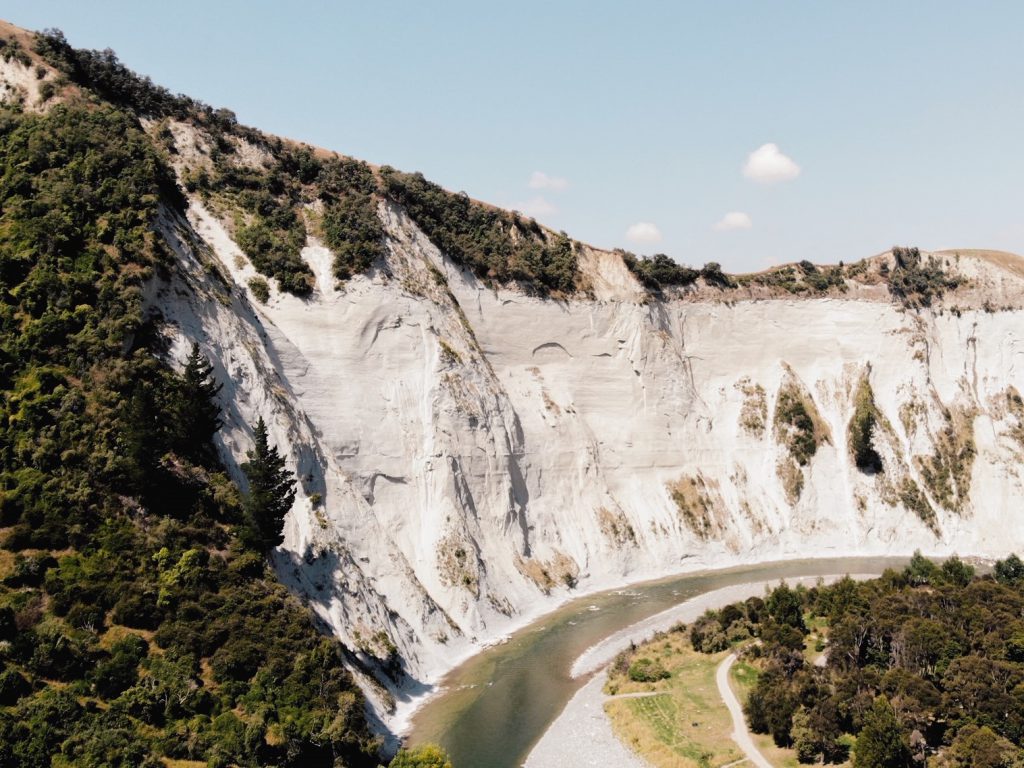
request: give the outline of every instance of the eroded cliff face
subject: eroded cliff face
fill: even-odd
[[[312,238],[302,253],[318,278],[315,293],[304,300],[273,290],[264,305],[246,287],[255,273],[218,218],[194,198],[186,221],[168,216],[165,228],[183,267],[171,282],[155,288],[150,300],[176,334],[175,355],[198,338],[225,382],[224,454],[237,465],[249,444],[246,425],[262,413],[302,479],[277,560],[279,571],[336,634],[370,661],[405,673],[385,682],[400,699],[414,694],[461,658],[572,594],[689,569],[785,557],[924,552],[1001,556],[1024,543],[1019,465],[1024,449],[1024,320],[1020,261],[1007,255],[972,253],[948,257],[969,283],[931,310],[906,310],[879,290],[851,298],[717,299],[709,291],[659,300],[644,293],[616,254],[585,249],[580,258],[593,295],[556,301],[488,287],[440,253],[398,206],[383,202],[377,210],[387,232],[387,263],[339,288],[330,275],[331,254]]]
[[[964,251],[939,257],[966,282],[924,311],[894,303],[884,284],[863,280],[825,298],[791,298],[762,285],[724,291],[705,285],[654,297],[638,283],[619,255],[574,245],[583,290],[560,300],[484,284],[437,249],[402,207],[376,194],[385,250],[368,273],[336,285],[332,253],[311,235],[301,255],[315,276],[316,288],[304,299],[280,291],[272,279],[265,304],[251,290],[256,270],[231,238],[233,211],[220,200],[191,192],[186,213],[166,210],[158,227],[177,257],[176,268],[150,282],[147,307],[164,322],[172,358],[183,361],[194,339],[216,367],[226,422],[218,443],[235,477],[252,441],[248,426],[262,415],[301,482],[276,561],[280,576],[307,600],[314,611],[378,676],[378,701],[412,698],[460,659],[574,594],[689,569],[787,557],[924,552],[1000,556],[1024,546],[1021,463],[1024,449],[1024,260],[1007,254]],[[212,167],[210,157],[230,151],[236,171],[267,175],[274,164],[266,146],[166,118],[142,120],[183,183]],[[34,112],[52,108],[43,86],[58,82],[57,72],[11,58],[0,62],[0,100]]]

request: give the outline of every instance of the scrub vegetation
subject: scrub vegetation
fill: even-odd
[[[787,500],[792,504],[799,500],[804,486],[804,472],[820,445],[829,441],[828,429],[822,420],[809,394],[790,372],[780,386],[772,418],[776,442],[786,451],[777,464],[777,473],[787,494]]]
[[[627,251],[620,250],[619,253],[627,267],[645,287],[658,293],[664,288],[689,286],[695,284],[698,278],[703,278],[706,284],[721,288],[732,288],[737,286],[732,278],[722,271],[720,264],[710,261],[700,270],[678,264],[670,257],[664,254],[656,254],[650,257],[639,257]]]
[[[457,263],[469,267],[477,277],[499,283],[517,282],[542,294],[570,294],[578,287],[577,245],[564,234],[555,235],[541,228],[534,220],[471,200],[466,194],[449,192],[427,180],[419,173],[404,173],[385,166],[380,172],[383,193],[389,199],[404,207],[420,228],[440,250]]]
[[[928,307],[946,291],[954,289],[962,283],[962,279],[948,271],[939,258],[932,256],[923,259],[919,248],[895,246],[891,250],[894,262],[891,268],[885,262],[882,273],[887,277],[890,291],[895,298],[908,307]]]
[[[308,610],[289,594],[267,566],[267,550],[277,542],[292,483],[260,430],[246,470],[252,492],[242,493],[221,468],[211,441],[220,421],[212,370],[195,347],[182,374],[168,366],[158,319],[144,315],[143,285],[171,274],[176,264],[153,226],[162,211],[181,211],[183,202],[163,157],[143,131],[135,110],[164,114],[197,107],[125,71],[112,55],[72,51],[53,33],[39,37],[34,47],[90,93],[69,90],[43,114],[23,113],[17,106],[0,109],[0,706],[0,764],[15,766],[159,766],[194,760],[210,766],[374,766],[378,744],[365,722],[363,697],[343,664],[346,649],[317,631]]]
[[[848,443],[850,454],[857,468],[863,472],[872,474],[882,472],[884,468],[882,460],[873,444],[874,433],[884,421],[884,417],[879,413],[874,401],[874,395],[867,375],[864,375],[859,382],[855,395],[855,410],[848,427]]]

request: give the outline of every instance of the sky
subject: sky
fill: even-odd
[[[216,0],[164,3],[64,0],[3,0],[0,16],[27,29],[61,28],[75,47],[113,48],[127,65],[171,89],[235,111],[243,123],[369,161],[423,174],[449,189],[532,215],[547,225],[600,247],[622,247],[641,254],[665,252],[683,264],[717,261],[730,271],[744,272],[805,258],[818,263],[850,262],[900,244],[926,248],[989,248],[1024,252],[1024,2],[862,1],[856,3],[735,0],[696,2],[556,0],[503,3],[444,1],[283,2]]]

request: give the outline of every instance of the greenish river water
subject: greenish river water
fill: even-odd
[[[484,651],[451,672],[442,682],[444,692],[426,704],[414,717],[409,743],[437,742],[447,749],[456,768],[518,768],[535,744],[586,680],[570,678],[570,668],[578,656],[591,646],[619,630],[705,592],[736,584],[797,577],[849,573],[879,573],[888,567],[902,567],[907,558],[840,558],[790,561],[687,574],[578,598],[514,634],[507,642]]]

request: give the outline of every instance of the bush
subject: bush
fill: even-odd
[[[107,699],[115,698],[137,682],[138,676],[137,670],[139,662],[139,658],[128,652],[118,652],[97,665],[92,675],[93,687],[98,695]]]
[[[20,553],[15,556],[12,573],[4,579],[4,584],[10,587],[17,587],[38,586],[42,584],[48,570],[56,566],[58,561],[47,553],[41,553],[26,555]]]
[[[32,688],[27,679],[19,672],[15,669],[9,668],[0,673],[0,706],[10,706],[16,703],[17,701],[31,692]]]
[[[248,286],[257,300],[261,303],[266,304],[270,297],[270,288],[267,280],[262,277],[253,277],[248,282]]]
[[[923,261],[918,248],[893,246],[894,267],[886,272],[891,293],[907,307],[930,306],[934,299],[938,298],[947,290],[955,289],[963,281],[958,277],[947,273],[940,262],[933,255]]]
[[[689,267],[679,265],[665,254],[656,254],[649,258],[637,258],[634,254],[624,251],[618,251],[627,267],[638,279],[644,286],[652,290],[659,291],[664,287],[692,285],[701,273]]]
[[[814,422],[798,389],[793,386],[785,386],[780,390],[774,415],[774,421],[790,454],[800,466],[806,466],[815,454],[818,446]]]
[[[313,291],[314,278],[311,270],[299,253],[306,243],[305,227],[291,209],[282,207],[275,210],[270,217],[255,215],[250,223],[242,226],[235,233],[236,242],[259,272],[277,279],[281,290],[304,297]]]
[[[375,261],[385,256],[384,231],[377,213],[374,199],[371,195],[352,193],[325,207],[322,225],[324,240],[335,256],[333,272],[336,278],[343,281],[357,274],[365,273]]]
[[[872,445],[872,438],[880,417],[874,402],[873,392],[866,376],[861,379],[855,398],[855,410],[848,427],[849,449],[855,464],[861,471],[872,473],[883,472],[883,461]]]
[[[401,749],[396,756],[389,764],[389,768],[452,768],[452,764],[446,753],[438,745],[428,744],[409,750]]]
[[[629,679],[635,682],[656,682],[670,677],[670,673],[662,666],[660,662],[646,658],[639,658],[630,665],[628,672]]]
[[[729,641],[716,612],[709,611],[692,624],[689,635],[691,644],[696,651],[710,654],[725,650],[729,645]]]
[[[136,584],[127,586],[124,594],[115,605],[112,612],[112,618],[115,623],[136,629],[153,630],[159,625],[163,613],[158,609],[156,594],[148,590],[142,585]]]
[[[517,281],[544,293],[553,292],[568,293],[576,289],[577,263],[574,243],[564,235],[551,236],[532,221],[527,221],[515,214],[475,202],[463,193],[453,194],[428,181],[420,174],[407,174],[385,167],[380,170],[384,194],[404,207],[417,224],[437,247],[455,262],[470,267],[478,277],[503,283]]]

